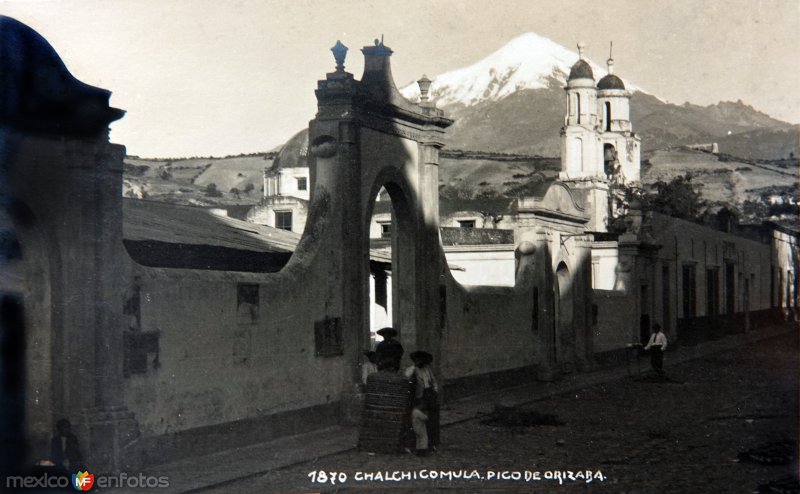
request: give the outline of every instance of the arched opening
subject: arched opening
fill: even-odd
[[[616,167],[617,154],[615,148],[612,144],[605,143],[604,146],[604,150],[603,154],[604,158],[604,172],[606,176],[610,178],[617,172]]]
[[[391,268],[393,231],[396,227],[396,221],[390,196],[383,186],[372,201],[369,228],[370,257],[369,262],[369,305],[367,313],[369,320],[369,332],[366,348],[373,350],[381,338],[376,334],[378,330],[384,327],[393,325],[392,314],[392,272]]]
[[[25,356],[25,331],[23,301],[21,294],[3,293],[0,296],[0,440],[3,444],[3,452],[0,456],[0,473],[7,474],[18,471],[23,467],[23,461],[26,455],[25,392],[25,371],[26,367]]]
[[[50,261],[58,258],[37,227],[39,220],[35,214],[20,202],[13,213],[0,210],[0,441],[4,446],[0,455],[0,474],[30,465],[34,460],[49,456],[53,417],[63,410],[63,389],[53,389],[54,376],[60,371],[59,365],[66,356],[51,326],[51,297]]]
[[[604,103],[605,113],[604,111],[605,131],[611,131],[611,120],[612,116],[611,111],[611,105],[608,101]]]
[[[580,94],[576,92],[575,99],[576,111],[577,119],[577,123],[580,124],[581,122],[581,109]]]
[[[555,340],[555,349],[556,361],[561,363],[563,371],[574,371],[575,359],[575,335],[573,327],[574,319],[574,293],[571,276],[568,268],[563,261],[556,270],[555,297],[557,305],[556,311]]]
[[[383,339],[375,333],[386,325],[395,328],[399,333],[397,338],[408,351],[417,345],[417,338],[414,320],[416,311],[414,306],[415,294],[414,282],[415,234],[414,214],[404,182],[391,171],[381,175],[386,179],[377,181],[367,215],[370,249],[368,273],[368,291],[366,316],[363,349],[373,349]]]

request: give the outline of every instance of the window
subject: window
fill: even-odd
[[[458,220],[459,226],[459,227],[464,228],[475,228],[475,220]]]
[[[124,377],[129,377],[133,374],[146,374],[150,365],[154,369],[158,369],[160,365],[159,360],[159,337],[160,333],[157,331],[138,331],[128,330],[123,332],[123,373]]]
[[[695,274],[695,269],[694,265],[684,265],[682,269],[683,291],[683,318],[695,317],[696,313],[696,297]]]
[[[255,284],[237,284],[237,323],[242,324],[257,323],[259,318],[259,306],[260,302],[259,295],[259,285]]]
[[[380,224],[381,230],[381,238],[386,239],[391,238],[391,223],[382,223]]]
[[[720,289],[718,269],[716,268],[708,268],[706,274],[706,315],[711,316],[715,316],[719,314],[719,297]]]
[[[610,102],[605,102],[605,121],[606,119],[605,126],[605,130],[607,131],[611,131],[611,106]]]
[[[725,281],[725,310],[726,314],[734,314],[735,310],[735,263],[726,263],[724,273]]]
[[[308,187],[307,186],[307,178],[305,177],[300,177],[298,178],[297,179],[297,190],[300,191],[306,191]]]
[[[290,231],[292,230],[292,211],[283,212],[275,211],[275,228],[282,229]]]
[[[341,319],[337,317],[326,317],[325,319],[316,321],[314,325],[315,335],[315,354],[319,357],[332,357],[344,354],[344,349],[342,335]]]

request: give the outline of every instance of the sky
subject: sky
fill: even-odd
[[[305,126],[316,112],[315,83],[335,68],[330,49],[338,39],[350,48],[345,67],[359,79],[363,65],[359,49],[382,35],[393,51],[392,68],[398,87],[415,80],[473,64],[523,33],[534,32],[572,49],[579,40],[586,44],[586,56],[602,66],[608,55],[608,41],[613,40],[616,73],[667,102],[703,104],[740,100],[783,121],[800,124],[800,0],[626,0],[622,1],[464,0],[338,0],[325,2],[321,0],[0,0],[0,12],[26,23],[49,40],[74,75],[83,82],[113,91],[111,105],[128,111],[125,117],[111,126],[111,141],[127,146],[128,154],[149,157],[219,156],[272,150]]]

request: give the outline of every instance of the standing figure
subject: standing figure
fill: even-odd
[[[71,424],[67,419],[63,418],[56,422],[56,433],[52,439],[51,444],[51,456],[57,470],[64,473],[73,471],[82,466],[82,458],[77,437],[71,431]]]
[[[439,444],[439,420],[438,383],[431,367],[433,357],[430,353],[423,351],[416,351],[411,353],[410,357],[414,365],[405,370],[405,375],[415,383],[411,417],[412,427],[416,437],[416,453],[423,456],[430,450],[435,451]]]
[[[400,362],[404,353],[404,350],[400,342],[395,339],[398,333],[394,328],[388,327],[384,327],[376,333],[384,338],[376,347],[376,351],[377,367],[379,371],[388,371],[397,372],[400,368]]]
[[[651,351],[651,365],[655,372],[660,375],[664,375],[663,366],[663,352],[666,351],[667,345],[667,339],[661,328],[657,323],[653,325],[651,336],[648,343],[645,347],[645,351]]]

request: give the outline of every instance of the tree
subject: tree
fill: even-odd
[[[205,189],[205,195],[211,197],[220,197],[222,196],[222,192],[217,189],[217,185],[214,183],[208,183]]]
[[[245,186],[243,190],[244,194],[248,194],[254,190],[254,186],[252,182],[248,182]]]
[[[232,188],[231,188],[229,192],[234,195],[237,199],[240,198],[240,191],[238,188],[234,187]]]
[[[691,173],[675,177],[670,182],[659,181],[652,186],[656,192],[653,196],[645,196],[650,204],[642,204],[648,209],[678,218],[695,221],[701,216],[707,205],[701,198],[700,194],[694,190]]]
[[[626,220],[629,214],[629,205],[635,202],[640,203],[642,211],[651,211],[694,222],[702,223],[707,204],[693,188],[691,174],[679,175],[668,182],[659,181],[651,185],[649,191],[636,185],[615,185],[612,190],[612,200],[615,204],[608,225],[609,232],[622,233],[628,228]]]

